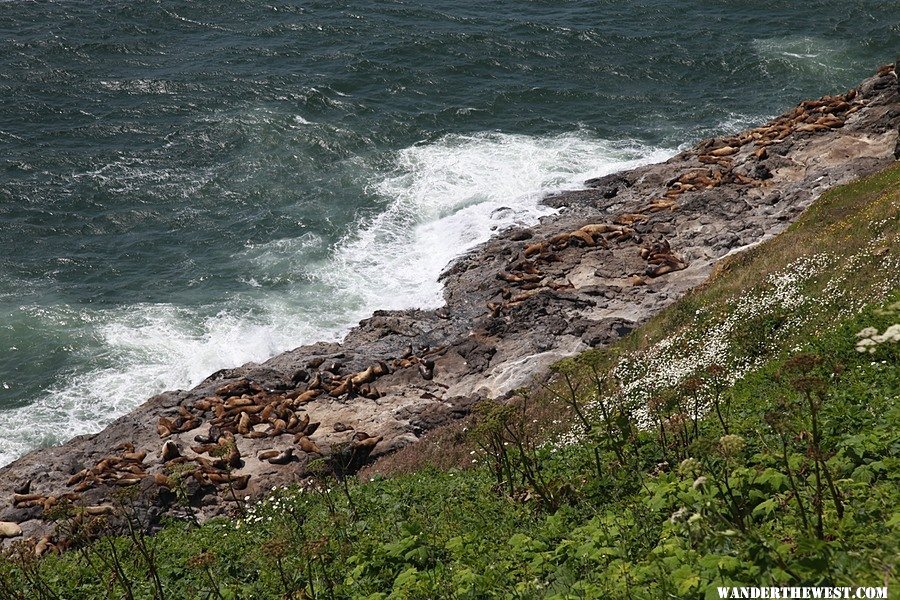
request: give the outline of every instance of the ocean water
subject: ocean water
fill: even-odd
[[[376,308],[435,307],[442,302],[437,276],[453,257],[513,223],[530,223],[550,211],[538,201],[549,190],[578,187],[584,179],[647,162],[663,160],[685,143],[760,121],[805,98],[845,90],[900,51],[900,10],[896,0],[723,1],[652,0],[412,1],[176,2],[168,0],[0,0],[0,465],[31,449],[96,430],[160,390],[192,386],[211,372],[321,339],[336,339]]]

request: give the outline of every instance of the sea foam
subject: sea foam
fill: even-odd
[[[435,142],[408,147],[397,154],[394,169],[373,186],[378,194],[391,200],[386,209],[354,232],[350,232],[338,246],[332,260],[316,275],[336,289],[356,296],[367,312],[376,309],[434,308],[442,305],[442,287],[437,277],[453,258],[490,238],[496,231],[516,225],[530,225],[554,210],[539,202],[548,192],[581,187],[585,179],[668,158],[673,152],[632,143],[614,143],[597,139],[582,131],[544,137],[495,133],[444,136]]]

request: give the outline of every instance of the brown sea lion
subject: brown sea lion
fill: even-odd
[[[526,246],[523,253],[526,258],[539,254],[545,250],[546,246],[545,242],[538,242]]]
[[[44,536],[35,543],[33,550],[35,558],[41,558],[45,553],[53,547],[50,536]]]
[[[321,454],[321,451],[317,445],[311,440],[306,436],[302,434],[298,434],[295,438],[295,443],[299,446],[301,450],[307,453],[313,454]]]
[[[250,417],[247,412],[241,412],[237,428],[237,433],[240,433],[241,435],[245,435],[249,433],[252,425]]]
[[[157,432],[161,438],[165,438],[171,435],[175,429],[174,423],[169,419],[165,417],[160,417],[157,424]]]
[[[284,465],[289,463],[294,459],[293,452],[293,448],[288,448],[273,457],[269,458],[267,462],[274,465]]]
[[[569,233],[569,239],[574,240],[576,239],[581,241],[587,246],[591,247],[596,246],[593,237],[588,233],[581,230],[577,230]]]
[[[331,390],[329,391],[329,395],[333,397],[339,397],[345,394],[351,393],[354,389],[354,385],[351,377],[347,377],[339,384]]]
[[[165,463],[181,456],[180,450],[174,441],[168,440],[163,445],[160,454],[162,463]]]
[[[433,360],[428,359],[419,364],[418,369],[421,376],[427,381],[432,380],[434,376],[435,364]]]
[[[373,381],[376,378],[375,369],[373,365],[362,371],[357,373],[351,377],[352,385],[357,386]]]

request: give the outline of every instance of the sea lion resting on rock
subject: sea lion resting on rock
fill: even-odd
[[[649,265],[645,271],[645,274],[651,277],[657,277],[667,273],[685,269],[688,265],[672,253],[668,240],[662,238],[662,240],[642,248],[640,252],[641,257],[648,261]]]

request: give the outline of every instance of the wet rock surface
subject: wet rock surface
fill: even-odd
[[[439,310],[379,311],[350,332],[342,343],[317,343],[283,353],[265,362],[218,371],[190,391],[172,391],[155,396],[96,435],[78,437],[59,447],[36,450],[0,470],[0,544],[21,538],[42,539],[42,548],[67,545],[51,519],[57,507],[72,506],[89,515],[111,514],[123,492],[151,524],[165,514],[203,519],[231,512],[244,497],[257,497],[273,487],[303,480],[314,466],[344,473],[412,442],[430,430],[464,416],[479,399],[499,398],[545,373],[551,363],[579,351],[615,341],[706,279],[718,259],[781,232],[824,190],[882,169],[900,157],[900,92],[894,67],[889,65],[846,94],[804,102],[768,124],[734,135],[706,140],[663,163],[588,181],[586,189],[547,197],[545,203],[560,210],[532,228],[508,230],[453,262],[442,276],[446,305]]]

